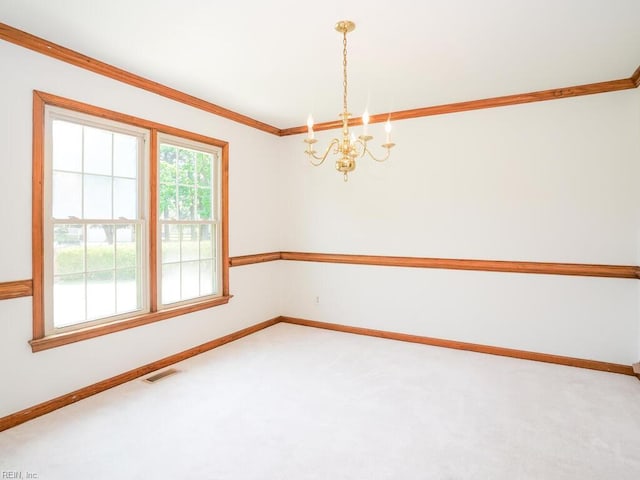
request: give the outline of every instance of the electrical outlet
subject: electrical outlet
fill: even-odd
[[[320,299],[319,296],[316,296],[315,299],[315,303],[318,304],[320,303]]]

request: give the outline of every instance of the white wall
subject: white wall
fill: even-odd
[[[68,65],[4,42],[0,42],[0,172],[0,282],[31,278],[31,140],[32,90],[36,89],[221,139],[230,142],[230,256],[278,250],[280,243],[278,224],[280,201],[273,186],[278,180],[278,141],[275,137]],[[31,297],[0,301],[0,417],[110,377],[279,315],[282,311],[278,287],[279,269],[278,262],[230,269],[230,290],[234,297],[228,305],[33,354],[27,342],[31,339]]]
[[[346,184],[330,163],[314,169],[304,160],[302,136],[285,138],[286,196],[291,198],[283,210],[288,223],[283,234],[283,250],[388,255],[638,265],[640,149],[637,90],[612,93],[401,121],[394,125],[395,148],[391,160],[381,165],[363,159]],[[498,273],[427,270],[286,262],[284,266],[286,314],[330,322],[629,364],[638,358],[638,321],[637,280]],[[318,133],[321,145],[337,131]],[[382,125],[377,126],[378,145],[383,137]]]
[[[305,162],[301,135],[281,139],[68,65],[0,41],[0,205],[0,282],[31,278],[31,133],[32,89],[40,90],[230,141],[230,256],[282,250],[440,257],[624,264],[640,264],[640,204],[636,187],[640,166],[640,91],[630,91],[397,122],[393,133],[397,146],[389,163],[362,162],[345,185],[331,164],[315,169]],[[27,342],[31,337],[31,298],[0,301],[0,417],[281,314],[352,325],[630,364],[640,358],[639,288],[634,280],[395,268],[286,262],[273,262],[230,269],[231,301],[228,305],[33,354]],[[381,140],[382,126],[371,128]],[[317,135],[327,139],[334,131]]]

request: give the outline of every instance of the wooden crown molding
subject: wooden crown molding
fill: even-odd
[[[282,129],[265,123],[129,72],[0,22],[0,39],[70,64],[156,94],[210,113],[277,136],[288,136],[306,132],[306,125]],[[399,120],[415,118],[526,103],[550,100],[636,88],[640,85],[640,66],[630,78],[581,85],[491,98],[433,106],[374,115],[370,116],[370,123],[384,122],[388,119]],[[342,127],[341,121],[331,121],[313,125],[316,131],[333,129]],[[362,124],[362,118],[352,118],[349,123],[353,126]]]
[[[469,101],[420,108],[375,115],[370,116],[369,123],[380,123],[385,122],[389,119],[393,121],[400,120],[468,111],[551,100],[637,88],[640,80],[640,66],[633,76],[629,78],[547,90]],[[340,120],[315,124],[313,128],[318,131],[341,128],[342,124]],[[298,126],[280,130],[279,135],[284,136],[307,133],[307,126]],[[362,125],[361,117],[351,118],[348,125],[353,126]]]
[[[632,75],[630,79],[632,80],[636,88],[640,86],[640,65],[635,71],[633,75]]]
[[[279,129],[275,127],[209,102],[129,72],[49,41],[2,23],[0,23],[0,39],[20,46],[67,63],[156,94],[193,107],[268,133],[279,135]]]

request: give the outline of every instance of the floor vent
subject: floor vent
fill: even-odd
[[[145,382],[150,383],[154,383],[169,376],[179,372],[177,369],[171,368],[155,374],[151,376],[144,379]]]

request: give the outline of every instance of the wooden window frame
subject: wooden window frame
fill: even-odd
[[[151,121],[105,109],[62,97],[34,90],[33,94],[32,225],[33,318],[33,339],[29,342],[34,352],[108,334],[228,303],[231,297],[229,290],[228,219],[228,142],[201,135]],[[44,216],[45,208],[44,199],[45,106],[53,106],[119,122],[149,130],[150,145],[148,170],[149,188],[149,243],[147,264],[149,280],[147,285],[150,311],[124,319],[116,320],[51,335],[45,335],[44,278]],[[199,299],[172,307],[159,309],[157,275],[158,242],[157,233],[158,215],[157,211],[158,193],[157,183],[158,137],[160,133],[208,144],[221,149],[220,168],[220,204],[221,226],[220,243],[221,295],[213,298]]]

